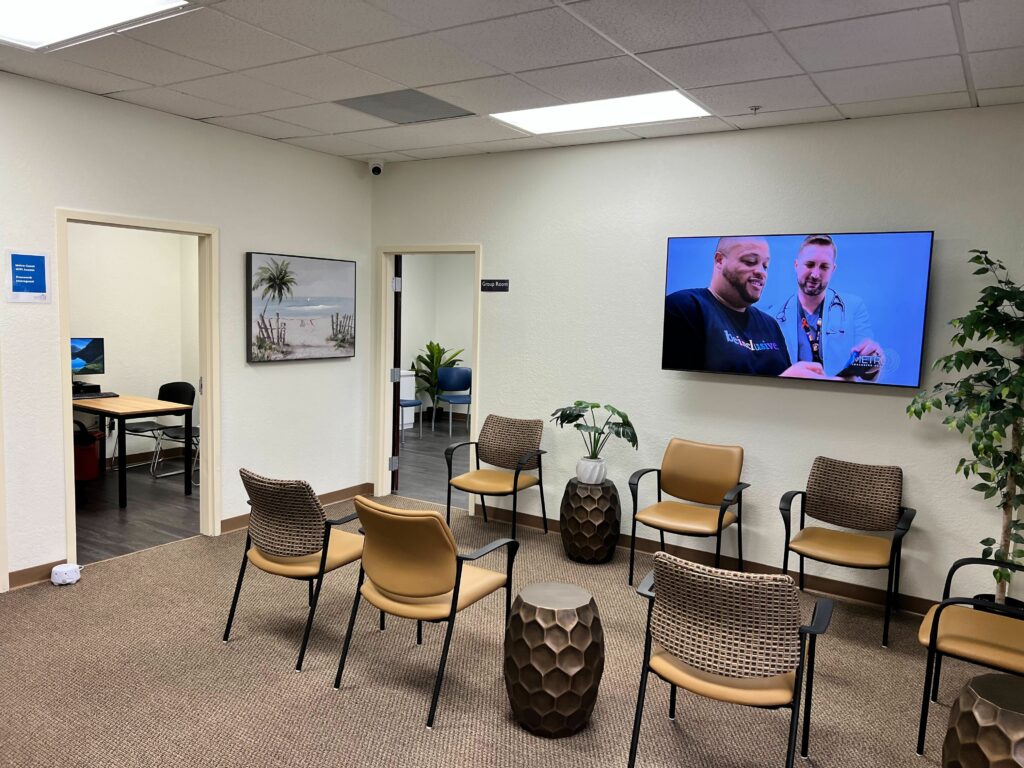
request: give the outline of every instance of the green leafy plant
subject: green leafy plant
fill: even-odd
[[[458,357],[465,350],[459,349],[454,351],[448,350],[437,342],[431,341],[426,344],[426,348],[415,359],[413,364],[417,381],[417,393],[427,392],[433,403],[440,392],[438,385],[438,370],[443,367],[454,367],[463,361]]]
[[[964,435],[969,441],[972,456],[959,459],[955,472],[980,480],[972,487],[987,499],[997,498],[1002,520],[999,537],[982,539],[982,557],[993,559],[996,564],[993,574],[997,583],[996,602],[1004,603],[1013,572],[1003,564],[1021,562],[1024,558],[1024,522],[1019,519],[1019,510],[1024,504],[1024,464],[1022,460],[1022,437],[1024,433],[1024,289],[1012,281],[1005,265],[981,250],[972,250],[969,263],[976,265],[974,275],[985,275],[995,282],[982,289],[976,305],[964,316],[950,320],[955,331],[950,341],[957,350],[938,359],[933,367],[947,373],[963,374],[960,379],[938,383],[932,391],[919,393],[907,408],[907,413],[920,419],[925,412],[947,410],[943,423]]]
[[[626,440],[634,449],[638,449],[638,439],[634,428],[627,414],[610,405],[602,406],[609,414],[602,424],[598,426],[598,410],[602,407],[600,403],[577,400],[573,405],[556,409],[551,415],[551,421],[556,422],[560,428],[571,424],[580,432],[587,449],[587,458],[597,459],[610,438],[616,436]]]

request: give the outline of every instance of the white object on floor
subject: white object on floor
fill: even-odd
[[[50,580],[55,585],[66,585],[73,584],[79,581],[81,576],[81,566],[76,564],[63,564],[52,567]]]

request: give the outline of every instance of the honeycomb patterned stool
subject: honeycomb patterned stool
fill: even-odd
[[[619,534],[620,504],[616,486],[610,481],[606,480],[600,484],[585,484],[572,477],[566,485],[560,508],[560,532],[564,550],[571,560],[587,563],[603,563],[612,559]]]
[[[986,674],[973,679],[963,688],[951,710],[949,724],[943,746],[943,768],[1011,768],[1024,765],[1024,683],[1019,677],[1003,674]]]
[[[554,738],[568,736],[582,729],[588,722],[593,710],[604,666],[604,636],[597,606],[591,594],[577,586],[560,583],[540,583],[526,586],[515,599],[506,631],[504,647],[504,675],[507,692],[514,716],[528,730],[537,735]]]

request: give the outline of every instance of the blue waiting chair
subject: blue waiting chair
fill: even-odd
[[[442,402],[449,403],[449,436],[452,435],[452,406],[466,406],[467,433],[469,433],[469,407],[471,403],[471,392],[472,370],[468,368],[458,367],[443,367],[438,369],[438,388],[440,393],[437,397],[432,414],[432,432],[436,419],[437,405]]]
[[[404,443],[404,409],[409,408],[415,408],[418,415],[419,427],[419,436],[422,440],[422,402],[417,399],[400,399],[400,411],[403,415],[401,419],[402,424],[400,429],[401,435],[401,442]]]

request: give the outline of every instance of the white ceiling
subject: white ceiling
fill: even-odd
[[[864,117],[1024,102],[1024,0],[189,0],[195,11],[48,53],[28,52],[0,45],[0,69],[334,155],[391,162]],[[535,137],[489,118],[489,113],[681,88],[714,116],[666,123]],[[412,87],[473,112],[475,116],[402,126],[331,103],[335,101]]]

